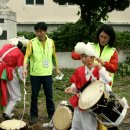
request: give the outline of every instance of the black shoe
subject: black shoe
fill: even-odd
[[[4,120],[11,120],[11,119],[7,114],[3,113],[2,116]]]
[[[29,120],[29,125],[32,125],[37,123],[38,121],[38,117],[31,117],[30,122]]]

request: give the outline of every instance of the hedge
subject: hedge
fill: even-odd
[[[87,40],[89,39],[87,27],[82,23],[81,25],[81,22],[77,22],[76,24],[70,23],[63,25],[60,27],[55,31],[52,31],[54,32],[48,34],[50,38],[51,38],[55,41],[56,51],[59,52],[69,52],[73,50],[75,45],[77,44],[75,43],[82,41],[86,43],[91,40]],[[116,32],[116,37],[117,35],[115,46],[118,49],[130,49],[130,32]],[[35,37],[35,34],[32,32],[18,32],[18,36],[20,36],[22,35],[29,39],[31,39]],[[95,41],[96,32],[93,32],[93,35],[90,37],[94,40],[91,41]]]

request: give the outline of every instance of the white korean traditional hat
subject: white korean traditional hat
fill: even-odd
[[[24,45],[22,46],[26,46],[29,41],[27,38],[26,40],[24,36],[22,37],[17,37],[10,39],[9,38],[9,43],[15,46],[17,46],[19,41]]]
[[[84,89],[84,90],[80,95],[78,103],[79,108],[85,110],[90,108],[96,104],[100,99],[102,96],[104,92],[104,87],[105,89],[104,83],[98,80],[94,81],[96,82],[93,82]]]
[[[92,56],[97,57],[97,53],[93,45],[94,44],[89,42],[86,44],[83,42],[78,42],[75,47],[75,52],[77,52],[79,54],[85,54],[89,56]]]

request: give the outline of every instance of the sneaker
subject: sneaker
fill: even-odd
[[[52,118],[49,123],[45,123],[43,124],[43,128],[52,128],[54,126],[53,123]]]
[[[13,112],[11,115],[11,118],[15,118],[13,117],[15,116]]]
[[[3,113],[2,116],[3,119],[6,120],[11,120],[11,116],[10,118],[6,113]]]
[[[31,119],[29,123],[31,125],[36,124],[38,122],[38,118],[36,117],[31,117]]]

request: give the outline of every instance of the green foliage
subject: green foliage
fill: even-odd
[[[23,31],[19,32],[16,34],[19,36],[23,36],[28,39],[29,39],[29,40],[34,38],[35,36],[36,35],[32,32]]]
[[[94,32],[96,28],[95,24],[96,22],[100,22],[102,20],[107,20],[108,16],[107,17],[107,13],[112,12],[114,10],[122,11],[129,7],[130,1],[130,0],[52,0],[55,2],[60,4],[64,4],[68,2],[70,3],[77,4],[80,8],[80,17],[86,24],[89,28],[89,33],[90,35]],[[79,11],[78,12],[79,14]]]
[[[57,74],[53,73],[53,84],[54,92],[53,90],[54,94],[54,99],[55,101],[62,100],[68,100],[71,95],[72,94],[68,95],[70,94],[65,94],[64,92],[65,88],[69,87],[70,85],[70,81],[69,83],[70,77],[74,71],[74,69],[68,69],[66,68],[61,70],[64,75],[63,79],[61,80],[57,80],[55,79],[56,75]]]
[[[121,63],[119,63],[118,71],[118,75],[121,76],[130,76],[130,57],[127,57],[125,62]]]
[[[30,118],[30,113],[31,95],[31,91],[30,80],[26,80],[29,82],[27,82],[25,87],[27,92],[26,99],[26,103],[25,112],[23,120],[28,124],[28,129],[31,130],[44,130],[43,125],[42,127],[43,123],[49,122],[48,121],[47,117],[46,102],[45,95],[42,88],[41,89],[39,93],[38,104],[38,111],[39,109],[38,119],[39,119],[37,124],[35,125],[31,125],[29,124]],[[55,88],[60,88],[64,90],[65,88],[69,87],[69,79],[72,74],[75,71],[71,69],[62,69],[61,71],[65,74],[63,78],[63,80],[59,81],[60,80],[55,80],[55,74],[53,74],[53,78],[54,80],[53,85],[54,91],[53,89],[54,97],[54,102],[57,109],[57,107],[59,102],[63,101],[64,100],[69,102],[70,95],[71,96],[73,95],[69,94],[65,94],[64,92],[57,89]],[[130,88],[129,90],[130,84],[130,77],[120,77],[117,75],[115,75],[115,78],[113,88],[113,92],[120,96],[122,99],[122,97],[126,97],[127,100],[129,105],[130,105]],[[23,101],[24,93],[24,87],[22,82],[21,84],[22,96],[22,100],[18,103],[13,112],[15,114],[15,118],[17,119],[21,119],[23,112],[24,108],[23,110],[24,104],[23,105],[24,99]],[[120,126],[119,129],[126,130],[126,129],[128,130],[128,128],[124,129],[126,128]],[[125,124],[125,126],[130,124],[128,120],[127,121]],[[0,119],[1,123],[3,120],[1,117]],[[1,109],[1,113],[3,112]],[[129,118],[128,116],[127,120]]]
[[[93,42],[95,42],[96,32],[97,31],[93,32],[93,35],[91,35],[91,40],[89,40],[89,33],[88,28],[85,23],[81,20],[80,20],[75,23],[68,23],[59,27],[59,28],[51,33],[48,34],[50,38],[51,38],[55,41],[56,49],[57,52],[71,52],[76,44],[76,43],[81,41],[87,43],[88,41]],[[126,32],[116,32],[117,40],[116,38],[115,47],[118,49],[130,49],[130,32],[124,31]],[[18,32],[18,36],[24,36],[28,39],[31,39],[35,37],[35,34],[32,32]],[[101,23],[97,23],[96,26],[96,30],[99,28],[97,27],[101,25]],[[25,49],[27,48],[23,48],[23,53],[25,53]]]
[[[65,68],[61,70],[64,75],[64,76],[62,80],[56,80],[55,77],[56,75],[53,71],[53,92],[55,104],[57,104],[61,101],[64,100],[68,101],[69,99],[72,95],[73,94],[65,94],[64,92],[65,88],[69,87],[71,85],[70,80],[71,75],[74,73],[74,69],[67,69]],[[128,81],[127,81],[126,77],[120,75],[120,77],[117,72],[115,75],[113,88],[114,92],[118,93],[118,95],[125,96],[128,100],[130,104],[130,96],[127,88],[129,88],[130,80]],[[31,91],[29,75],[28,78],[26,85],[28,94],[27,95],[27,106],[31,105],[30,104],[30,91]],[[39,94],[39,102],[40,104],[44,102],[45,102],[45,98],[44,96],[43,89],[41,89],[41,92]]]
[[[130,49],[130,32],[125,31],[123,32],[116,32],[117,38],[115,45],[115,47],[122,49]]]
[[[75,23],[68,23],[60,27],[55,31],[54,31],[48,35],[55,41],[56,47],[56,49],[61,52],[68,51],[66,52],[71,51],[72,51],[77,42],[81,42],[79,41],[85,42],[92,41],[88,39],[90,39],[90,37],[88,27],[89,26],[86,26],[85,22],[81,20],[80,20]],[[91,34],[91,39],[94,39],[95,35],[96,35],[94,31],[92,36]],[[96,25],[97,27],[102,23],[97,23]]]
[[[63,52],[65,51],[69,52],[67,51],[71,51],[73,50],[75,45],[76,45],[76,43],[81,41],[87,43],[88,41],[93,42],[97,41],[96,40],[96,32],[97,31],[93,32],[93,35],[91,35],[91,40],[89,40],[89,33],[88,28],[85,23],[81,20],[77,21],[77,22],[73,24],[73,23],[66,24],[62,26],[55,31],[49,34],[51,38],[55,41],[57,51]],[[130,49],[130,32],[124,31],[126,32],[116,32],[116,36],[117,38],[115,43],[115,47],[118,49]],[[102,23],[97,23],[96,26],[96,30],[98,29],[98,28],[101,24]]]

